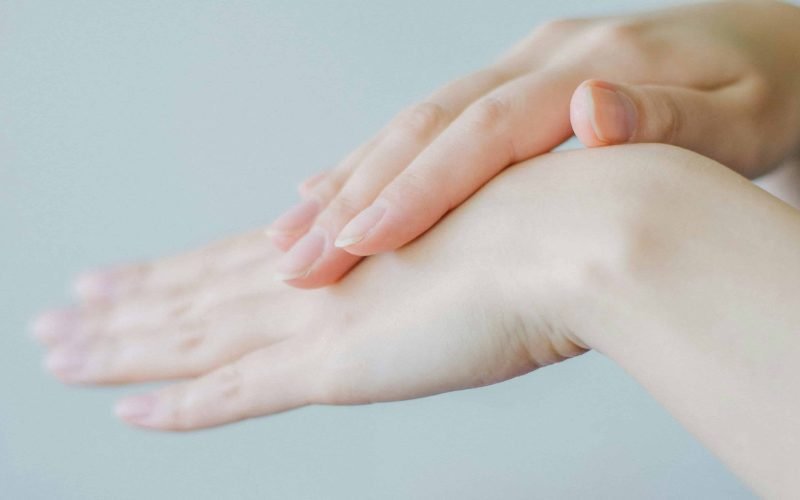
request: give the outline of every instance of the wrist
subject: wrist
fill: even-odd
[[[634,299],[650,258],[666,258],[658,240],[668,236],[658,232],[659,218],[675,209],[672,193],[680,193],[683,171],[696,168],[697,159],[706,163],[715,163],[681,148],[656,144],[642,144],[573,151],[540,156],[511,169],[487,186],[470,203],[487,203],[486,212],[497,213],[496,219],[483,217],[479,247],[470,249],[475,255],[490,256],[492,263],[481,262],[489,269],[487,281],[497,280],[500,300],[514,302],[528,330],[536,337],[542,324],[561,333],[577,347],[607,350],[609,335],[616,335],[617,318],[629,317],[626,305]],[[467,233],[476,234],[473,228],[463,228]]]
[[[744,195],[755,188],[746,180],[718,163],[690,151],[667,145],[646,144],[605,148],[584,156],[578,153],[571,159],[585,164],[576,168],[576,181],[559,189],[566,195],[562,216],[558,219],[559,229],[541,233],[548,235],[550,259],[544,268],[535,268],[532,283],[547,285],[538,287],[541,294],[548,294],[560,318],[581,344],[611,355],[635,341],[642,330],[651,327],[667,315],[675,312],[677,319],[684,310],[670,307],[679,302],[683,295],[691,296],[699,285],[693,280],[705,269],[697,267],[697,251],[704,257],[715,251],[724,256],[730,228],[718,226],[720,217],[735,223],[734,211],[727,206],[730,195],[745,186]],[[566,172],[570,165],[561,165],[560,174]]]

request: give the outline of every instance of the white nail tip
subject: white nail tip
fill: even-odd
[[[340,237],[335,240],[334,246],[338,248],[343,248],[358,243],[364,239],[364,235],[360,235],[353,237]]]
[[[305,270],[305,271],[293,273],[282,273],[278,272],[274,274],[274,280],[283,282],[287,281],[304,278],[309,274],[310,270]]]

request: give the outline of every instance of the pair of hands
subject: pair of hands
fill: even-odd
[[[607,186],[607,169],[620,162],[637,168],[662,156],[688,163],[683,154],[648,146],[622,156],[619,149],[541,156],[498,177],[424,237],[400,250],[371,258],[339,284],[312,291],[293,290],[271,279],[276,272],[296,287],[316,287],[336,281],[364,255],[396,248],[412,240],[508,165],[552,149],[574,131],[586,145],[656,141],[675,143],[723,160],[752,177],[796,150],[800,118],[797,92],[796,9],[780,4],[731,3],[684,8],[629,18],[559,22],[540,29],[488,69],[449,85],[392,123],[332,171],[303,185],[306,202],[271,225],[270,237],[286,254],[271,251],[262,230],[177,257],[91,273],[78,280],[79,307],[45,313],[34,325],[35,335],[49,347],[48,368],[68,383],[123,383],[198,377],[151,394],[122,400],[116,411],[129,423],[157,429],[197,429],[313,403],[346,404],[402,399],[494,383],[603,345],[581,314],[598,304],[597,282],[617,274],[636,243],[636,221],[649,224],[659,221],[631,168],[624,169],[632,184]],[[349,220],[363,210],[358,220],[377,223],[361,238]],[[597,77],[627,85],[590,80]]]

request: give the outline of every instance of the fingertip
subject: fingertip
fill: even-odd
[[[365,217],[357,223],[364,225],[360,229],[363,237],[339,248],[354,256],[362,257],[397,250],[416,239],[438,223],[449,212],[449,207],[443,203],[445,196],[429,198],[407,196],[408,190],[400,188],[374,202],[372,207],[359,214],[357,218]],[[358,236],[359,230],[348,233],[344,229],[336,240]],[[375,207],[369,214],[364,213]],[[350,222],[355,225],[356,220]]]
[[[372,205],[363,210],[347,223],[344,228],[340,231],[334,243],[335,247],[342,248],[350,247],[368,239],[375,228],[379,226],[386,212],[386,207],[379,203],[373,203]]]
[[[633,137],[637,127],[638,115],[635,104],[625,87],[600,80],[588,80],[577,89],[573,97],[576,101],[575,106],[575,119],[573,120],[573,111],[571,106],[570,115],[575,133],[584,144],[590,147],[597,146],[628,143]]]
[[[88,382],[85,371],[89,358],[89,354],[83,346],[77,345],[72,345],[59,348],[52,351],[45,357],[43,364],[44,369],[65,384],[75,384]]]
[[[275,278],[293,287],[303,289],[310,289],[319,288],[334,284],[345,276],[362,258],[341,249],[328,247],[320,258],[311,265],[307,270],[295,275],[285,272],[276,273]]]
[[[101,269],[83,272],[76,277],[72,285],[72,293],[78,300],[88,302],[102,302],[111,299],[118,291],[118,282],[122,267],[112,267],[114,268]]]
[[[389,210],[388,204],[378,201],[354,217],[341,231],[335,241],[335,246],[354,256],[363,257],[400,248],[405,242],[403,235],[410,226],[402,217],[398,218],[397,209]]]
[[[44,345],[50,345],[68,338],[74,333],[77,328],[80,317],[78,310],[71,308],[65,308],[47,311],[38,315],[29,325],[29,330],[32,337]]]
[[[394,248],[386,248],[385,241],[382,241],[376,234],[368,239],[363,239],[341,247],[340,248],[349,254],[358,257],[367,257],[383,252],[394,250]]]
[[[596,147],[604,144],[597,136],[592,125],[592,111],[593,105],[591,95],[591,86],[597,80],[588,80],[581,83],[576,89],[572,96],[570,104],[570,119],[573,131],[576,136],[585,147]]]

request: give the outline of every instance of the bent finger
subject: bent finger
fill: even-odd
[[[582,143],[589,147],[616,144],[658,142],[683,147],[712,158],[744,174],[752,177],[778,159],[776,155],[783,149],[779,141],[764,141],[762,130],[769,130],[769,124],[762,120],[754,81],[744,79],[710,90],[665,85],[625,85],[590,79],[578,87],[572,97],[570,113],[573,130]]]

